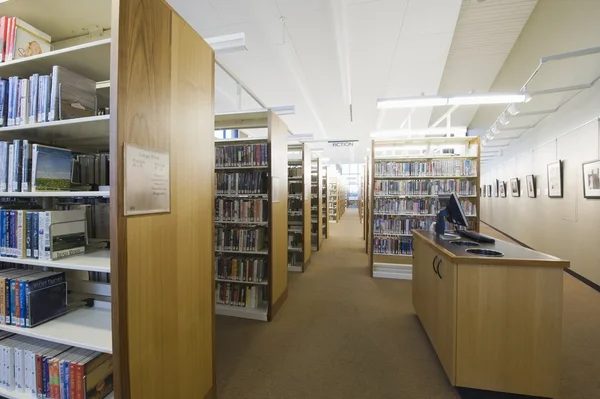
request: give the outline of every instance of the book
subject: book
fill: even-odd
[[[8,173],[9,151],[9,143],[4,141],[0,143],[0,192],[8,192]]]
[[[45,253],[50,253],[50,259],[54,260],[66,257],[85,253],[85,248],[87,243],[86,228],[86,224],[85,220],[71,222],[59,223],[51,225],[49,232],[51,246],[45,248]]]
[[[33,144],[32,149],[32,184],[31,191],[35,192],[40,191],[69,191],[71,184],[71,151],[66,149],[41,145],[39,144]]]
[[[41,54],[48,52],[52,49],[50,36],[20,19],[16,18],[14,19],[13,34],[11,48],[8,60],[23,58]]]
[[[19,97],[20,105],[18,118],[19,122],[18,125],[29,124],[29,110],[30,92],[29,79],[21,79],[19,89],[20,87],[20,99]]]
[[[39,74],[35,73],[29,79],[29,86],[30,90],[29,99],[29,108],[28,123],[32,124],[38,122],[38,103],[39,95],[38,97],[39,83]]]
[[[21,147],[22,151],[21,160],[21,192],[27,192],[31,191],[30,183],[31,181],[32,159],[32,147],[28,140],[22,140]]]
[[[4,78],[0,78],[0,127],[8,126],[8,112],[9,90],[9,80]]]
[[[8,192],[14,192],[13,180],[14,176],[14,146],[11,142],[8,146],[9,151],[8,152],[8,173],[7,178]]]
[[[8,18],[7,16],[3,16],[1,17],[0,18],[0,62],[2,62],[6,61],[6,45],[8,37],[7,38],[8,26]]]
[[[65,109],[65,112],[72,117],[77,117],[72,115],[79,109],[79,111],[93,108],[91,115],[95,115],[95,104],[96,82],[93,80],[60,66],[56,65],[52,68],[51,82],[50,105],[48,111],[48,120],[52,121],[60,119],[59,108],[59,97],[62,89],[67,97],[62,105],[70,110]],[[89,94],[93,97],[91,100]],[[86,114],[84,116],[90,116]]]
[[[75,242],[66,241],[64,247],[61,242],[60,247],[69,251],[70,246],[76,244],[75,248],[80,248],[79,244],[81,227],[79,224],[71,225],[70,222],[81,222],[83,225],[83,230],[85,233],[85,211],[82,209],[74,209],[76,210],[54,211],[46,211],[38,213],[39,225],[39,230],[38,234],[39,240],[39,258],[46,260],[55,259],[52,254],[53,244],[53,238],[60,240],[61,235],[75,234]],[[65,224],[56,231],[52,230],[55,226],[60,226]]]

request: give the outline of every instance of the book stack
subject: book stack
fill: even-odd
[[[216,185],[217,194],[226,194],[230,195],[245,194],[267,194],[267,183],[268,181],[266,172],[252,171],[254,172],[217,173],[216,178]]]
[[[380,216],[374,218],[373,222],[375,235],[410,235],[412,229],[422,229],[429,230],[431,226],[432,220],[431,218],[420,218],[416,219],[412,218],[405,218],[398,216]]]
[[[379,237],[375,236],[373,240],[373,253],[377,254],[390,255],[412,255],[412,238],[407,237],[405,238],[383,237]]]
[[[288,199],[288,208],[289,212],[302,212],[303,208],[303,202],[302,198],[290,197]]]
[[[83,117],[96,116],[96,82],[55,64],[50,75],[33,74],[28,78],[22,78],[18,76],[0,79],[0,126],[17,126]]]
[[[477,171],[476,167],[477,163],[467,159],[460,160],[452,159],[446,160],[421,161],[407,162],[400,162],[394,161],[390,162],[380,161],[375,163],[375,176],[380,177],[400,177],[423,176],[476,176]]]
[[[264,199],[254,199],[220,198],[215,199],[215,221],[217,222],[221,221],[249,223],[254,222],[267,222],[268,212],[268,201]]]
[[[113,390],[113,359],[111,355],[61,344],[53,343],[30,337],[23,337],[0,332],[0,387],[8,391],[21,394],[23,398],[49,398],[56,399],[101,398]]]
[[[454,192],[464,196],[468,195],[472,196],[476,195],[476,191],[477,187],[475,182],[470,180],[456,179],[452,179],[430,180],[403,180],[399,181],[387,180],[374,181],[374,195],[433,195],[450,194]]]
[[[67,299],[67,286],[65,272],[42,272],[30,269],[5,269],[0,272],[0,324],[9,325],[25,328],[33,327],[66,313]]]
[[[259,308],[264,306],[267,301],[267,286],[258,285],[250,285],[246,284],[217,282],[215,287],[216,303],[231,306],[251,308]]]
[[[216,146],[216,167],[237,167],[258,166],[267,167],[268,165],[267,159],[268,153],[267,151],[268,147],[266,142],[261,143],[243,144],[235,144],[224,146]]]
[[[226,257],[219,257],[215,258],[215,273],[218,279],[246,282],[262,282],[267,280],[267,269],[266,261],[264,258],[252,257],[244,257],[228,256]]]
[[[6,205],[0,208],[0,257],[8,258],[54,260],[74,255],[85,253],[87,241],[86,214],[84,209],[77,209],[60,211],[15,209],[5,209],[10,207]]]
[[[289,165],[288,170],[288,177],[291,178],[302,177],[303,175],[303,169],[301,165]]]
[[[288,233],[288,250],[301,251],[303,246],[303,235],[301,232],[291,231],[289,232]]]
[[[0,61],[5,62],[12,61],[17,59],[36,55],[48,52],[52,49],[50,36],[20,19],[15,17],[10,17],[4,16],[0,18],[0,46],[1,50]]]
[[[248,228],[234,227],[215,227],[216,243],[216,247],[217,251],[235,251],[254,252],[261,251],[265,246],[265,238],[266,228],[262,227],[252,227]]]

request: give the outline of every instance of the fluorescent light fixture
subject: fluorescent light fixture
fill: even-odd
[[[395,98],[385,99],[377,99],[377,109],[400,108],[408,108],[425,107],[440,106],[448,104],[448,100],[446,97],[430,96],[422,96],[418,97]]]
[[[377,109],[400,108],[406,108],[429,107],[449,105],[474,105],[497,104],[505,104],[526,102],[530,100],[530,96],[523,92],[515,93],[496,93],[472,94],[445,96],[426,96],[398,98],[380,99],[377,100]]]
[[[510,94],[494,93],[490,93],[486,94],[472,94],[448,97],[448,105],[474,105],[499,104],[520,103],[529,101],[529,96],[525,93],[514,93]]]
[[[437,127],[439,128],[404,130],[384,130],[371,132],[370,135],[371,138],[376,138],[417,137],[422,136],[445,135],[453,135],[456,137],[462,137],[466,136],[467,127],[453,127],[449,128],[443,127]]]
[[[239,33],[231,34],[207,38],[206,41],[212,48],[215,52],[222,53],[226,53],[240,51],[246,51],[247,49],[245,45],[245,33],[241,32]]]
[[[289,106],[282,106],[272,107],[269,109],[281,116],[284,115],[290,115],[295,114],[295,106],[291,105]]]
[[[519,114],[520,112],[518,108],[517,108],[515,104],[510,104],[508,108],[508,113],[513,116],[515,116]]]
[[[498,122],[505,126],[509,124],[510,122],[510,121],[506,116],[504,113],[503,114],[502,113],[498,119]]]

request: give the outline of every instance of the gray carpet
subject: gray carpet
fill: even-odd
[[[432,399],[459,398],[458,393],[449,384],[432,348],[414,313],[411,302],[411,285],[409,281],[374,279],[370,278],[361,227],[356,209],[349,209],[339,224],[330,224],[330,236],[324,242],[322,251],[314,253],[311,266],[305,274],[290,274],[289,297],[277,316],[269,323],[217,316],[217,390],[219,399],[364,399],[410,399],[415,398]],[[562,399],[600,398],[600,294],[566,275],[564,368]],[[489,397],[483,392],[468,392],[469,397]]]

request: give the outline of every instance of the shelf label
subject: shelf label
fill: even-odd
[[[124,146],[124,215],[128,216],[145,214],[170,213],[170,159],[169,152],[143,148],[127,143]]]

